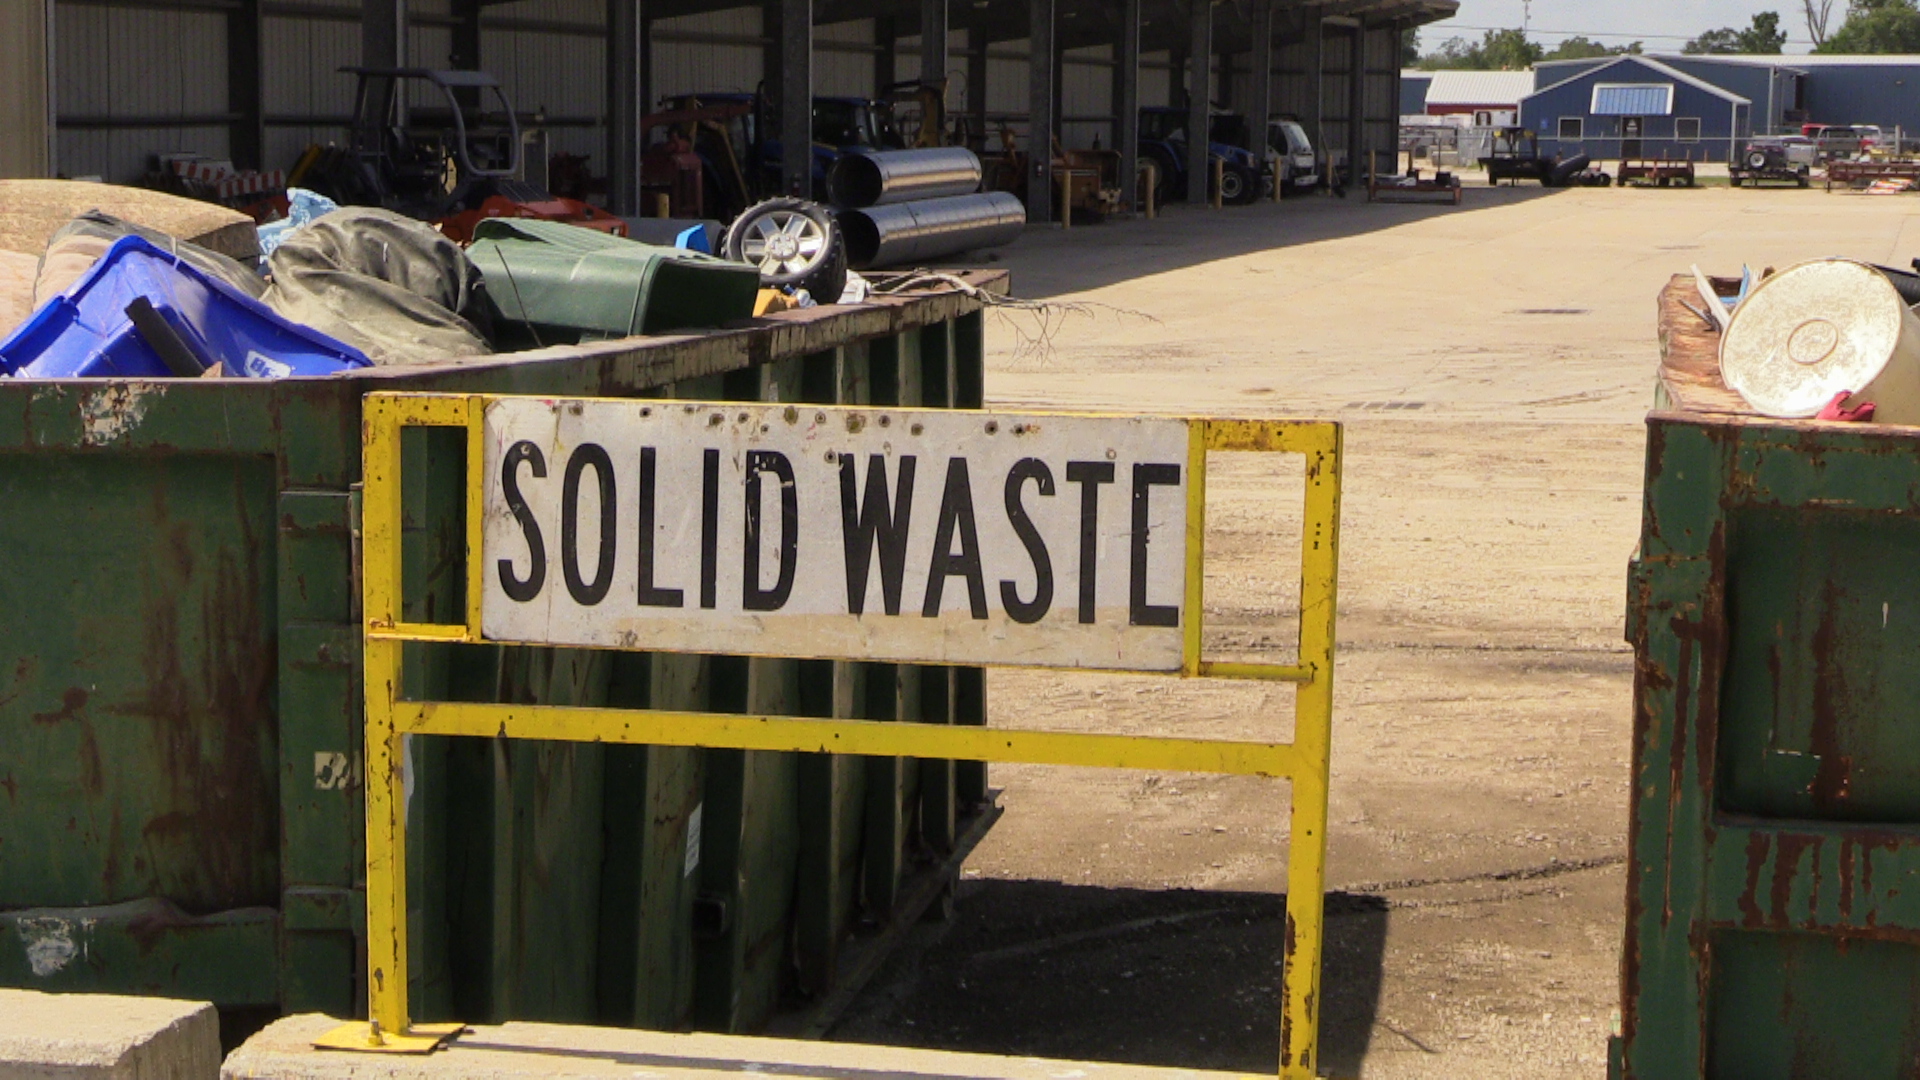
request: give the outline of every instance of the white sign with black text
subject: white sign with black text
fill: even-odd
[[[1172,671],[1180,667],[1186,555],[1188,424],[1178,419],[1110,418],[787,405],[505,398],[486,405],[482,629],[487,640],[681,652]]]

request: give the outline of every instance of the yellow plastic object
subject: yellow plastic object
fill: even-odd
[[[573,707],[401,700],[403,645],[410,640],[481,642],[483,482],[482,449],[486,396],[371,394],[365,403],[363,544],[368,980],[370,1022],[344,1026],[315,1045],[331,1049],[422,1053],[459,1030],[460,1025],[410,1026],[408,1008],[403,739],[409,735],[542,739],[895,756],[1265,776],[1291,781],[1291,821],[1279,1069],[1281,1080],[1307,1080],[1316,1076],[1336,607],[1342,432],[1338,423],[1188,419],[1189,514],[1181,676],[1294,682],[1297,686],[1293,743],[1164,738],[965,727],[935,724]],[[1292,665],[1210,661],[1202,655],[1206,455],[1212,451],[1294,453],[1306,457],[1298,655]],[[400,432],[406,427],[464,427],[467,431],[468,602],[462,626],[399,623],[401,587]]]
[[[798,306],[791,296],[778,290],[762,288],[758,292],[753,313],[755,317],[793,309]]]

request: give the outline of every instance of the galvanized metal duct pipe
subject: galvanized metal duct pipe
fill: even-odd
[[[1008,192],[993,192],[841,211],[835,214],[845,240],[850,264],[859,269],[916,264],[978,248],[1003,245],[1017,238],[1026,225],[1026,209],[1020,200]]]
[[[827,192],[830,203],[839,208],[853,209],[972,194],[979,189],[983,170],[979,159],[967,148],[948,147],[900,151],[855,151],[841,155],[827,174]]]

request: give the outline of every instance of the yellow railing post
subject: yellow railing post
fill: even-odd
[[[1297,686],[1294,746],[1301,757],[1300,771],[1291,778],[1291,813],[1281,1035],[1281,1080],[1312,1080],[1316,1075],[1324,916],[1325,864],[1337,603],[1337,579],[1342,437],[1339,427],[1323,427],[1324,445],[1307,452],[1302,544],[1299,663],[1313,671],[1313,679]]]

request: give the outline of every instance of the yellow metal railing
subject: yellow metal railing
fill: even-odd
[[[1279,1074],[1285,1080],[1316,1077],[1324,906],[1323,898],[1335,631],[1342,432],[1338,423],[1189,419],[1186,585],[1181,676],[1296,683],[1295,738],[1289,743],[1122,736],[891,722],[558,706],[413,701],[401,698],[403,644],[408,641],[481,642],[484,414],[488,397],[378,393],[364,400],[363,565],[369,1021],[343,1026],[318,1043],[336,1049],[428,1052],[462,1025],[412,1025],[409,1016],[403,738],[409,734],[668,745],[1248,775],[1287,779],[1292,792]],[[1306,458],[1298,654],[1292,665],[1211,661],[1202,656],[1206,467],[1208,452],[1288,452]],[[401,622],[401,435],[407,427],[463,427],[467,433],[467,600],[464,626]]]

